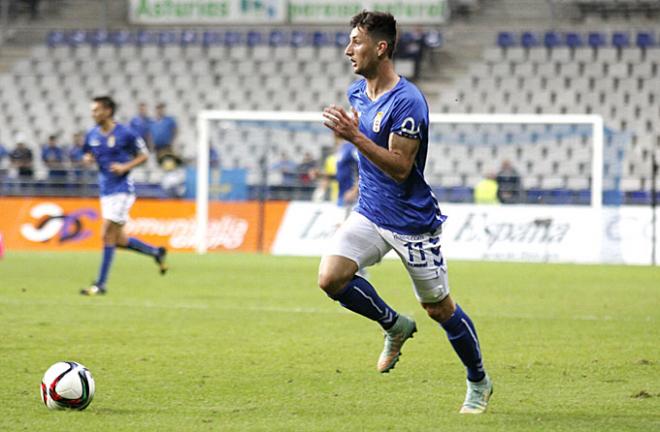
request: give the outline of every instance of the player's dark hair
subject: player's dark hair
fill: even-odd
[[[374,12],[364,10],[352,18],[350,24],[352,29],[358,27],[364,29],[371,38],[376,41],[386,41],[388,45],[387,52],[388,58],[392,58],[396,47],[397,30],[395,18],[389,13],[381,12]]]
[[[99,103],[105,107],[105,108],[109,108],[111,110],[111,114],[114,115],[116,110],[117,105],[115,101],[109,96],[98,96],[91,99],[95,102]]]

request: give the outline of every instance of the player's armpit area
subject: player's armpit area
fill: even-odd
[[[389,137],[389,151],[397,156],[397,175],[393,176],[396,181],[402,182],[407,178],[411,171],[419,148],[420,142],[419,140],[405,137],[395,133],[391,133]]]

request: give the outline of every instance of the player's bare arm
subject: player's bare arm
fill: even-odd
[[[110,171],[118,175],[122,175],[130,171],[134,168],[138,166],[147,161],[149,155],[145,153],[139,153],[135,158],[130,161],[123,163],[112,163],[110,166]]]
[[[332,105],[324,109],[323,115],[325,119],[324,125],[332,130],[342,138],[354,144],[360,152],[389,176],[399,183],[405,181],[412,169],[419,146],[419,140],[403,137],[392,133],[389,138],[388,150],[379,146],[372,141],[359,131],[357,113],[354,109],[351,117],[342,107]]]

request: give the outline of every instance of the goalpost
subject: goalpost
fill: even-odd
[[[198,141],[197,146],[196,218],[196,251],[201,254],[207,252],[207,238],[209,203],[209,147],[212,136],[211,122],[251,123],[263,128],[267,125],[285,122],[322,125],[323,118],[320,112],[262,111],[235,111],[205,110],[198,113],[197,120]],[[590,197],[590,205],[596,214],[602,209],[603,199],[604,131],[603,119],[600,115],[561,114],[431,114],[429,119],[433,131],[433,125],[447,124],[455,125],[579,125],[589,128],[591,136]],[[429,155],[434,151],[429,147]]]

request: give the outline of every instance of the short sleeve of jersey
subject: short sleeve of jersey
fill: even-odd
[[[133,130],[127,128],[127,133],[129,144],[129,150],[132,154],[136,155],[142,153],[147,154],[148,152],[145,141]]]
[[[393,109],[392,114],[392,125],[391,132],[407,138],[421,140],[423,139],[419,132],[427,129],[428,115],[428,108],[423,98],[408,94],[399,100]]]

